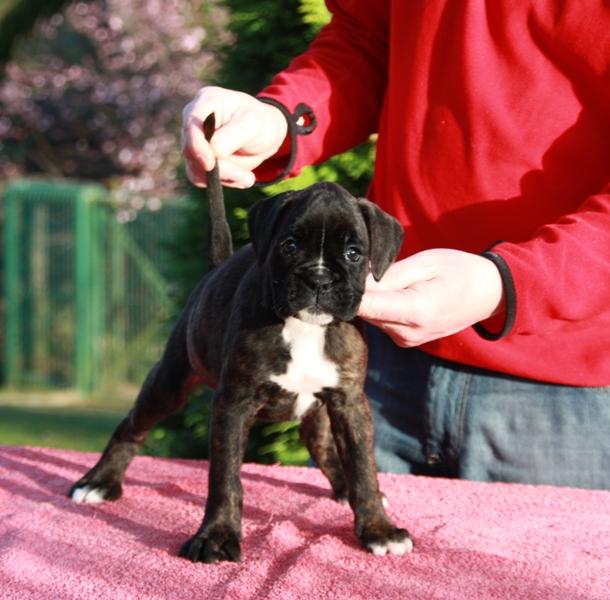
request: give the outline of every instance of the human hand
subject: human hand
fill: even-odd
[[[210,171],[218,159],[220,179],[223,185],[239,188],[249,188],[256,182],[253,170],[265,160],[275,154],[280,147],[287,133],[287,125],[285,117],[279,109],[245,93],[212,86],[208,86],[200,89],[195,98],[183,108],[182,148],[186,163],[186,170],[189,180],[198,187],[205,187],[207,183],[206,171]],[[202,125],[206,117],[215,112],[216,124],[216,131],[210,143],[205,140]]]
[[[451,249],[432,249],[417,253],[392,265],[378,283],[370,275],[367,281],[367,287],[359,309],[359,316],[384,331],[400,347],[413,347],[450,335],[488,318],[504,310],[504,292],[500,273],[492,261],[478,255]]]

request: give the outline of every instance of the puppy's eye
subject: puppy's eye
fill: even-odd
[[[280,251],[284,257],[289,257],[294,256],[298,251],[298,244],[294,238],[290,237],[280,243]]]
[[[359,248],[354,246],[349,246],[344,254],[346,259],[351,262],[356,263],[361,259],[362,253]]]

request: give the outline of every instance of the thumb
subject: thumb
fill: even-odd
[[[408,321],[405,317],[410,312],[409,307],[412,295],[409,290],[399,290],[395,291],[389,290],[372,290],[364,292],[358,312],[358,316],[366,320],[390,322],[395,323],[404,323]]]
[[[218,159],[230,157],[244,151],[248,145],[252,144],[256,137],[256,130],[258,122],[251,114],[243,114],[232,117],[228,122],[217,129],[211,142],[214,153]]]
[[[375,281],[373,277],[369,275],[366,282],[366,289],[373,291],[381,291],[402,290],[416,283],[429,280],[433,278],[435,274],[431,267],[430,262],[423,252],[408,257],[392,264],[379,281]]]

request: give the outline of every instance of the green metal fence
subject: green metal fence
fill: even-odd
[[[4,385],[14,389],[40,389],[75,388],[86,394],[140,384],[148,369],[159,357],[172,314],[171,286],[166,275],[172,266],[167,244],[176,239],[176,231],[184,214],[180,203],[167,204],[157,211],[141,210],[131,222],[120,223],[104,189],[96,185],[31,181],[20,181],[7,186],[4,199],[4,272],[5,314]]]

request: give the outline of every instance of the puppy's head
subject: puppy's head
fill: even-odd
[[[334,319],[351,320],[356,316],[369,270],[378,281],[396,256],[402,243],[403,229],[396,220],[365,199],[357,199],[337,184],[319,183],[299,191],[286,193],[260,201],[253,206],[249,214],[250,235],[262,271],[269,304],[279,318],[285,319],[292,316],[317,324],[327,324]]]

